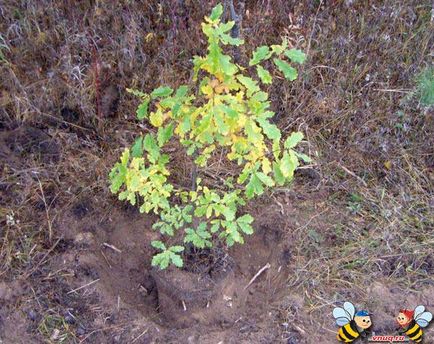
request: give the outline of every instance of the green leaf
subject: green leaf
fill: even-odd
[[[306,154],[295,152],[296,155],[302,160],[306,163],[311,163],[312,161],[312,159],[308,156]]]
[[[238,70],[237,66],[230,61],[231,60],[230,56],[229,56],[221,54],[218,57],[219,65],[224,73],[229,76],[231,76],[235,74]]]
[[[176,267],[181,268],[183,267],[183,261],[180,255],[174,254],[172,254],[171,257],[170,256],[172,262]]]
[[[158,133],[157,138],[158,146],[161,147],[167,142],[169,141],[173,134],[173,123],[171,123],[165,127],[161,127],[158,129]]]
[[[220,133],[224,134],[222,135],[227,135],[230,129],[230,127],[225,123],[224,118],[219,112],[215,112],[214,115],[214,119],[216,123]]]
[[[182,246],[172,246],[168,249],[171,251],[175,253],[179,253],[184,251],[184,247]]]
[[[179,99],[185,97],[187,93],[189,88],[188,87],[187,85],[181,85],[177,90],[175,96],[175,97]]]
[[[285,152],[282,158],[280,165],[280,169],[282,173],[282,175],[286,178],[291,174],[292,174],[294,170],[294,166],[292,164],[288,153],[286,152]]]
[[[207,206],[200,206],[196,208],[194,212],[194,215],[199,217],[204,216],[207,210]]]
[[[154,138],[151,134],[147,134],[144,139],[143,144],[144,149],[149,153],[151,154],[155,152],[156,150],[158,153],[158,147]]]
[[[169,265],[170,261],[170,256],[168,253],[170,252],[163,252],[154,256],[152,259],[151,265],[154,266],[159,266],[162,270],[166,269]]]
[[[161,250],[164,251],[166,250],[166,246],[160,241],[152,241],[151,244],[153,247]]]
[[[257,82],[251,78],[250,78],[247,76],[242,75],[238,75],[237,78],[247,89],[248,93],[247,91],[248,96],[250,92],[250,95],[256,92],[260,91],[260,89]]]
[[[292,132],[290,136],[286,139],[284,143],[284,147],[287,149],[290,149],[294,147],[302,140],[304,136],[303,133],[299,132]]]
[[[229,21],[225,23],[220,23],[218,26],[217,31],[219,35],[220,35],[227,32],[232,29],[235,24],[235,22],[233,21]]]
[[[231,221],[235,219],[235,216],[236,212],[232,209],[229,207],[225,206],[222,212],[225,217],[225,218],[227,221]]]
[[[122,154],[121,157],[121,164],[126,167],[129,161],[130,155],[130,151],[127,149],[125,149]]]
[[[137,138],[131,149],[131,153],[132,157],[142,157],[143,155],[143,136],[139,136],[141,137]]]
[[[240,222],[238,224],[241,229],[245,234],[249,235],[253,234],[254,230],[252,226],[248,223]]]
[[[173,90],[173,89],[167,86],[161,86],[156,89],[155,88],[151,94],[151,96],[153,99],[159,97],[166,97],[172,94]]]
[[[167,97],[160,101],[159,105],[164,109],[172,109],[175,105],[177,100],[172,97]]]
[[[190,213],[192,210],[193,208],[190,204],[183,209],[182,214],[183,220],[187,223],[191,223],[192,221],[192,215]]]
[[[207,223],[205,222],[201,222],[198,227],[197,230],[198,235],[203,238],[209,238],[210,236],[210,235],[207,230]]]
[[[113,168],[110,173],[109,176],[111,183],[110,187],[110,191],[113,193],[117,193],[125,182],[125,180],[127,172],[127,168],[121,164],[117,163]]]
[[[193,59],[193,81],[197,81],[197,77],[200,69],[202,69],[204,64],[205,64],[206,60],[204,57],[194,56]]]
[[[136,113],[138,119],[141,120],[146,117],[148,110],[149,99],[145,99],[138,107]]]
[[[250,98],[258,102],[266,102],[264,101],[268,100],[268,93],[262,91],[258,91]]]
[[[292,178],[295,170],[298,166],[298,160],[294,153],[291,151],[285,152],[282,158],[280,165],[280,169],[282,173],[282,174],[285,178],[290,179]]]
[[[273,162],[273,168],[274,178],[277,183],[277,184],[281,186],[285,184],[285,177],[282,173],[280,169],[280,166],[275,162]]]
[[[211,14],[209,18],[213,21],[214,21],[220,18],[223,12],[223,7],[221,3],[217,4],[212,10]]]
[[[249,66],[251,66],[255,65],[259,63],[265,59],[269,58],[271,55],[268,46],[261,46],[257,48],[253,53],[252,59],[249,62]]]
[[[272,124],[266,119],[261,118],[257,118],[257,120],[259,124],[262,128],[264,132],[265,135],[271,140],[280,140],[281,136],[281,132],[280,131],[276,125]]]
[[[259,128],[253,120],[248,120],[246,124],[245,125],[245,132],[247,135],[247,136],[251,142],[260,141],[262,141],[263,137],[260,132],[260,130]]]
[[[261,181],[267,186],[270,187],[274,186],[274,182],[273,179],[266,175],[262,172],[257,172],[256,174]]]
[[[264,84],[271,84],[272,80],[272,77],[270,73],[260,65],[256,65],[258,66],[256,67],[258,76]]]
[[[228,44],[232,45],[237,46],[244,44],[244,40],[239,38],[234,38],[227,34],[222,34],[221,33],[220,38],[223,44]]]
[[[250,214],[246,214],[242,216],[237,219],[237,222],[241,223],[245,223],[250,224],[254,221],[254,219]]]
[[[212,245],[211,241],[207,240],[207,239],[211,238],[211,234],[207,231],[206,226],[207,228],[207,224],[203,222],[202,221],[195,232],[192,228],[187,228],[185,231],[187,235],[185,236],[184,241],[185,243],[189,242],[193,243],[193,245],[199,248],[212,247]]]
[[[286,62],[282,60],[275,58],[273,60],[278,69],[282,72],[285,78],[291,81],[293,81],[297,78],[298,74],[296,69],[291,66]]]
[[[212,233],[216,233],[220,228],[220,223],[219,221],[215,223],[211,226],[210,231]]]
[[[264,192],[264,190],[261,181],[256,174],[252,174],[248,184],[246,186],[246,195],[250,200],[255,194],[260,195]]]
[[[295,63],[302,64],[306,61],[306,54],[300,50],[292,48],[293,49],[286,50],[284,53],[291,61]]]
[[[163,223],[159,230],[161,234],[171,236],[175,235],[174,234],[174,225],[172,223],[168,224],[169,223]]]

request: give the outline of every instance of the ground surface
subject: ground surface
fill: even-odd
[[[347,300],[372,312],[377,333],[394,334],[394,317],[400,308],[422,304],[434,311],[433,150],[433,111],[421,103],[415,77],[432,63],[433,25],[431,1],[246,1],[243,12],[242,35],[247,40],[240,57],[257,45],[278,43],[283,35],[310,57],[296,82],[289,84],[279,80],[270,89],[277,124],[284,134],[301,129],[306,135],[305,150],[316,160],[298,172],[294,184],[265,195],[245,207],[254,216],[256,233],[247,239],[246,245],[190,256],[190,271],[170,270],[162,274],[150,268],[150,241],[159,236],[150,229],[156,218],[144,215],[117,200],[109,191],[107,174],[123,148],[131,144],[135,135],[150,130],[146,123],[135,121],[136,100],[124,91],[127,86],[149,91],[163,83],[175,86],[190,79],[192,56],[203,52],[204,42],[199,29],[201,21],[215,3],[188,1],[58,1],[3,1],[0,10],[1,93],[0,104],[0,343],[334,343],[337,328],[331,315],[333,307]],[[172,162],[177,183],[189,183],[191,161],[178,157],[175,150]],[[213,165],[202,177],[216,176],[225,166]],[[250,279],[266,264],[271,266],[246,289]],[[434,342],[434,331],[429,329],[425,332],[426,343]]]

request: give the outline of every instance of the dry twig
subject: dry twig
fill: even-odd
[[[244,288],[245,291],[263,272],[271,267],[270,263],[268,263],[262,267],[255,275],[250,281]]]
[[[104,242],[103,245],[104,246],[109,248],[119,253],[122,253],[122,251],[113,245],[109,244]]]
[[[70,294],[74,292],[78,291],[95,283],[99,281],[100,280],[99,278],[86,284],[78,288],[72,290],[67,293],[68,294]]]

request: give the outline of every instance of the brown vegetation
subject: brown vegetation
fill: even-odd
[[[432,63],[433,25],[430,1],[301,1],[265,0],[245,1],[241,32],[246,44],[240,54],[241,60],[257,45],[279,43],[284,35],[292,45],[308,53],[308,60],[295,83],[279,80],[270,87],[276,123],[285,134],[297,129],[305,133],[314,164],[299,170],[294,185],[263,196],[256,202],[246,205],[255,217],[256,233],[241,247],[190,257],[194,271],[170,272],[161,282],[149,265],[153,251],[148,243],[158,235],[150,229],[155,217],[143,215],[116,200],[108,191],[108,172],[122,149],[131,144],[136,134],[150,130],[146,122],[135,121],[136,100],[124,90],[128,87],[149,91],[162,84],[176,86],[191,80],[191,58],[202,53],[205,46],[199,24],[216,2],[184,0],[138,1],[3,1],[0,10],[0,105],[0,338],[5,343],[316,343],[334,343],[336,329],[331,314],[334,305],[347,300],[374,311],[373,321],[386,335],[394,332],[393,314],[401,308],[422,304],[434,311],[433,152],[433,109],[422,106],[414,92],[416,74]],[[173,149],[174,176],[179,184],[188,185],[192,166]],[[218,178],[217,172],[231,167],[218,165],[218,159],[201,178]],[[268,262],[270,266],[245,290],[252,277]],[[173,284],[183,289],[173,294]]]

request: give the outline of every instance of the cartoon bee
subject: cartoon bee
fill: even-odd
[[[337,306],[333,311],[333,315],[336,320],[336,324],[341,327],[337,334],[337,340],[345,342],[350,343],[352,342],[361,336],[367,336],[367,330],[371,327],[372,323],[369,312],[365,310],[358,311],[357,314],[353,304],[349,302],[345,302],[342,308]]]
[[[398,315],[396,319],[400,327],[398,332],[401,334],[406,334],[409,338],[411,340],[416,343],[421,343],[423,334],[422,328],[426,327],[432,319],[433,317],[432,313],[425,311],[425,307],[422,305],[418,305],[413,311],[408,309],[404,309],[400,310]]]

